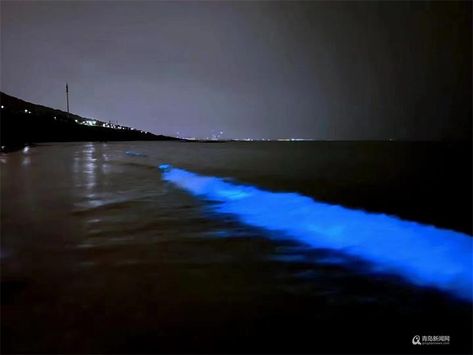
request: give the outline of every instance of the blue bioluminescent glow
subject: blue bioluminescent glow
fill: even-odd
[[[396,274],[415,285],[433,287],[443,290],[467,300],[473,301],[473,239],[465,234],[408,221],[382,214],[369,213],[320,202],[297,193],[278,193],[262,190],[252,186],[235,184],[216,177],[203,176],[165,164],[160,166],[163,175],[163,179],[199,197],[218,202],[214,207],[217,212],[234,215],[241,221],[249,225],[275,231],[283,232],[287,236],[316,248],[332,249],[367,261],[378,271]]]
[[[130,151],[126,151],[125,154],[129,156],[138,157],[147,157],[147,155],[139,152]]]

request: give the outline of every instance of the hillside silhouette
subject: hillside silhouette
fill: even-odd
[[[1,106],[0,117],[0,140],[1,150],[6,152],[21,148],[26,145],[35,143],[46,142],[100,141],[131,141],[144,140],[148,141],[179,140],[178,138],[154,134],[133,128],[93,119],[86,118],[70,113],[25,101],[4,93],[0,91],[0,102]]]

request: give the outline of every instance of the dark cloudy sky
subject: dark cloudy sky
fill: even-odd
[[[272,2],[88,1],[7,1],[1,0],[1,91],[24,99],[56,108],[64,108],[64,83],[68,80],[71,93],[71,111],[84,116],[110,120],[158,133],[204,137],[222,129],[226,138],[260,138],[293,137],[324,139],[370,139],[389,138],[416,139],[455,139],[471,137],[471,2]]]

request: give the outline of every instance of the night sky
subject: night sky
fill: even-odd
[[[1,0],[1,90],[13,96],[55,108],[65,109],[64,85],[69,82],[71,111],[80,115],[119,123],[161,134],[206,137],[222,130],[225,138],[267,138],[290,137],[322,139],[467,139],[471,137],[472,58],[471,53],[472,2],[271,2],[234,2],[20,1]]]

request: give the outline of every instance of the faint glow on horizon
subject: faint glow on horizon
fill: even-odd
[[[418,286],[434,287],[467,300],[473,301],[472,287],[473,277],[472,263],[473,253],[473,239],[465,234],[408,221],[382,214],[369,213],[320,202],[296,193],[276,193],[262,190],[249,185],[239,185],[227,182],[220,178],[199,175],[188,171],[172,167],[168,164],[161,164],[162,178],[199,197],[218,202],[214,207],[216,212],[234,215],[246,224],[274,231],[282,232],[289,237],[316,248],[327,248],[360,258],[371,263],[377,272],[385,272],[400,275],[406,280]]]

